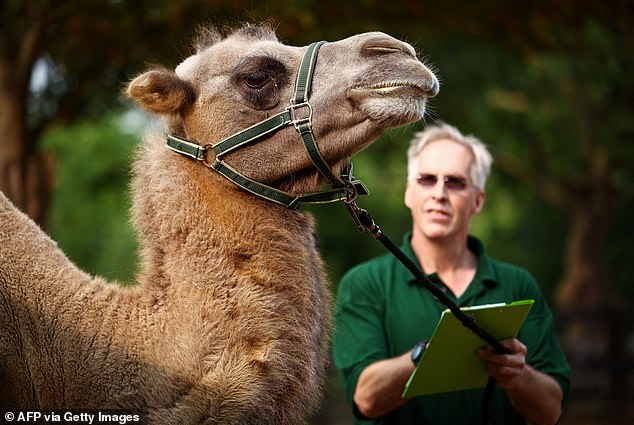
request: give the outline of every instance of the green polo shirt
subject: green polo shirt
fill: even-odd
[[[335,329],[333,341],[334,360],[344,387],[346,399],[351,406],[357,381],[363,369],[378,360],[398,356],[411,349],[417,341],[430,338],[444,308],[425,288],[416,283],[409,271],[390,253],[356,266],[344,275],[339,286],[335,310]],[[570,386],[570,374],[569,367],[552,328],[552,315],[534,278],[524,269],[490,258],[479,240],[469,236],[468,247],[478,258],[476,275],[463,295],[456,299],[454,295],[434,273],[428,276],[460,306],[468,306],[531,299],[535,302],[517,338],[527,346],[527,363],[557,380],[567,400]],[[484,389],[470,390],[417,397],[378,420],[355,420],[355,424],[442,425],[481,424],[481,405]],[[495,388],[490,413],[493,424],[525,424],[524,420],[514,411],[504,390]],[[420,267],[409,243],[411,234],[406,234],[401,250]]]

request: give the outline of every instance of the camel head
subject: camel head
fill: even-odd
[[[196,53],[183,61],[174,72],[164,69],[153,69],[135,78],[128,88],[128,95],[142,107],[167,119],[168,132],[190,140],[201,146],[213,146],[224,139],[285,110],[294,95],[297,73],[307,48],[287,46],[279,42],[270,27],[246,26],[225,36],[214,30],[205,30],[198,42]],[[338,173],[350,157],[374,141],[385,129],[413,122],[423,117],[427,99],[437,95],[439,84],[433,73],[418,59],[412,46],[379,32],[356,35],[339,41],[324,43],[319,49],[314,68],[309,102],[312,109],[312,133],[322,157],[334,173]],[[249,178],[292,193],[315,191],[324,181],[315,168],[296,130],[291,125],[226,154],[223,160]],[[216,155],[210,149],[207,156]]]

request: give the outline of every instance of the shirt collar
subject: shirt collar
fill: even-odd
[[[487,256],[486,250],[482,242],[476,237],[469,235],[467,239],[467,248],[477,256],[477,269],[472,284],[475,283],[481,282],[487,287],[492,287],[497,285],[497,279],[492,267],[490,257]],[[410,231],[404,235],[401,248],[407,257],[412,261],[422,270],[421,266],[418,259],[414,253],[410,243],[412,232]],[[411,279],[409,283],[415,283],[415,279]]]
[[[476,274],[473,281],[482,281],[486,286],[491,287],[497,285],[497,279],[492,266],[490,257],[487,254],[483,243],[477,238],[473,236],[468,236],[467,243],[468,249],[476,255],[477,259],[477,267]]]

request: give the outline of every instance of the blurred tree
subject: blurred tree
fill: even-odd
[[[13,201],[45,228],[55,165],[49,156],[42,154],[38,149],[42,134],[56,122],[70,121],[95,104],[107,105],[123,77],[122,71],[135,60],[135,53],[124,47],[125,43],[139,38],[137,31],[127,35],[128,30],[134,27],[132,17],[124,12],[114,1],[91,1],[80,4],[56,0],[35,0],[31,1],[7,0],[0,4],[0,129],[3,135],[0,152],[0,187]]]
[[[539,0],[527,5],[487,0],[465,4],[456,0],[437,3],[403,0],[384,7],[380,0],[352,0],[346,3],[329,0],[280,1],[262,4],[251,1],[90,0],[79,3],[57,0],[6,0],[0,6],[0,130],[4,135],[0,152],[0,188],[45,227],[55,161],[37,148],[42,134],[57,122],[67,122],[87,113],[97,114],[108,108],[119,95],[121,84],[146,61],[173,65],[185,56],[187,39],[199,24],[209,20],[218,24],[245,20],[283,22],[279,36],[294,43],[305,43],[317,38],[334,39],[360,31],[382,30],[417,43],[423,40],[424,53],[434,59],[446,84],[436,105],[438,116],[477,133],[494,145],[498,168],[534,190],[547,203],[566,212],[569,222],[565,269],[559,297],[562,307],[580,306],[589,309],[604,305],[609,294],[600,282],[607,282],[603,256],[614,210],[633,196],[629,188],[632,128],[625,112],[631,107],[633,81],[625,76],[632,67],[632,6],[626,2],[605,3],[565,0],[555,3]]]
[[[497,81],[489,76],[489,84],[452,91],[453,99],[443,98],[449,104],[459,104],[458,96],[465,102],[485,103],[479,110],[468,106],[450,111],[442,117],[459,120],[493,145],[497,169],[517,179],[550,206],[563,212],[568,230],[566,235],[564,273],[558,292],[559,306],[570,312],[577,310],[591,311],[607,307],[614,302],[609,270],[605,266],[607,240],[616,209],[625,205],[634,193],[628,183],[634,176],[631,162],[634,157],[634,124],[627,117],[631,113],[634,83],[625,76],[634,70],[632,42],[625,27],[599,21],[593,17],[587,17],[572,27],[562,27],[552,31],[565,33],[560,37],[553,35],[551,44],[537,45],[519,45],[518,54],[505,54],[494,48],[494,55],[482,57],[485,72],[500,75]],[[444,68],[452,74],[451,64],[446,63]],[[469,81],[483,77],[470,75]],[[470,53],[464,52],[467,61]]]
[[[141,70],[144,62],[157,62],[172,66],[185,56],[189,40],[198,24],[212,19],[216,23],[248,19],[253,1],[234,0],[230,1],[108,0],[69,1],[65,0],[5,0],[0,3],[0,120],[0,189],[42,226],[46,227],[51,188],[54,172],[54,159],[38,150],[43,133],[58,123],[68,123],[82,116],[95,116],[108,109],[120,96],[122,83]]]
[[[610,273],[605,264],[608,237],[615,212],[629,201],[634,193],[629,184],[634,172],[631,162],[634,158],[634,123],[628,117],[632,111],[634,83],[628,76],[634,69],[633,6],[627,2],[603,3],[566,0],[554,3],[546,0],[524,3],[489,0],[467,3],[451,0],[440,3],[409,1],[392,2],[388,9],[378,0],[358,0],[344,3],[325,0],[314,4],[315,15],[310,29],[321,33],[321,37],[338,37],[352,28],[356,31],[379,29],[409,40],[422,40],[422,50],[437,66],[441,80],[441,95],[433,102],[435,115],[476,134],[493,146],[497,169],[529,188],[548,207],[562,212],[565,218],[558,225],[567,227],[563,271],[557,298],[561,309],[592,311],[614,304]],[[327,24],[335,19],[342,23],[336,26]]]

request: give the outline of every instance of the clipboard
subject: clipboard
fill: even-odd
[[[488,379],[486,363],[475,355],[475,351],[485,346],[485,342],[461,324],[451,311],[447,309],[443,312],[435,330],[416,368],[410,377],[402,394],[402,398],[431,394],[485,387]],[[518,301],[508,304],[492,304],[463,308],[464,312],[473,315],[477,324],[499,340],[516,337],[535,301],[531,299]]]

